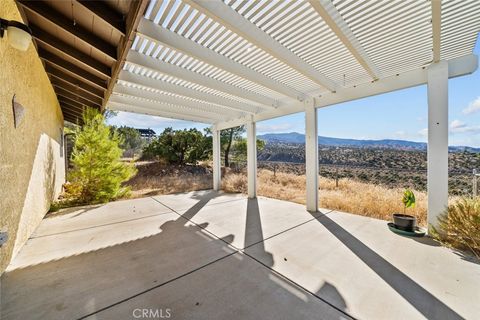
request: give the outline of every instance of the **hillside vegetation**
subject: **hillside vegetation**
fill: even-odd
[[[426,191],[427,181],[427,151],[410,150],[412,151],[382,148],[367,148],[333,147],[319,146],[320,176],[328,178],[346,178],[361,182],[379,184],[389,188],[408,187],[422,191]],[[270,143],[266,144],[264,149],[258,154],[260,165],[269,169],[278,168],[282,171],[298,174],[304,174],[305,170],[304,145],[300,144]],[[449,191],[451,195],[471,195],[472,189],[472,169],[480,167],[480,154],[466,151],[449,153]]]

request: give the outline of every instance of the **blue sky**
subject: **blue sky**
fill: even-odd
[[[426,142],[427,126],[427,89],[424,85],[417,87],[393,92],[327,107],[318,110],[319,135],[333,137],[363,139],[382,139],[389,138]],[[480,147],[480,72],[478,69],[474,74],[449,80],[449,120],[450,126],[449,145],[464,145]],[[170,126],[176,129],[197,127],[202,130],[206,125],[157,117],[120,112],[118,116],[109,120],[110,124],[154,129],[158,133]],[[304,113],[299,113],[257,123],[257,134],[287,132],[297,132],[304,133]],[[474,53],[480,56],[480,42],[478,38]]]

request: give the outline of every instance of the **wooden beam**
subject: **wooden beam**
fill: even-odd
[[[96,105],[101,106],[102,104],[102,99],[95,96],[82,90],[75,86],[61,79],[54,76],[50,76],[50,78],[52,85],[59,87],[68,91],[75,95],[87,100]]]
[[[90,45],[96,50],[98,50],[114,60],[117,60],[117,54],[115,46],[112,45],[80,25],[71,20],[51,7],[45,1],[34,1],[18,0],[17,2],[25,8],[49,21],[59,27]]]
[[[54,66],[47,62],[45,66],[45,71],[52,76],[58,78],[75,86],[80,89],[84,90],[85,92],[90,93],[102,99],[103,99],[104,90],[100,90],[66,73]]]
[[[65,121],[67,121],[75,124],[79,124],[81,123],[80,118],[76,117],[66,114],[63,113],[64,122]]]
[[[71,111],[68,106],[61,104],[60,105],[64,118],[65,119],[68,121],[76,123],[77,121],[80,123],[84,122],[83,121],[83,117],[82,113],[79,113]]]
[[[102,110],[104,109],[109,99],[112,92],[120,71],[121,71],[125,63],[126,57],[132,45],[138,25],[143,16],[148,4],[151,0],[135,0],[131,2],[130,7],[128,15],[126,19],[126,28],[125,37],[121,41],[117,48],[118,52],[118,58],[113,68],[112,77],[112,81],[109,82],[105,96],[104,103],[102,106]]]
[[[108,77],[111,77],[111,71],[110,67],[87,55],[59,39],[59,38],[53,36],[39,27],[31,23],[29,26],[31,28],[34,38],[41,42],[66,54],[81,63],[88,67],[93,69],[102,74]]]
[[[62,111],[65,114],[67,114],[71,116],[78,117],[82,117],[82,113],[71,110],[69,106],[64,104],[60,104]]]
[[[92,101],[87,100],[82,97],[75,94],[67,90],[62,87],[55,84],[53,84],[54,88],[55,93],[56,91],[57,96],[61,96],[77,102],[92,108],[99,109],[99,107],[97,104],[90,102]]]
[[[213,124],[214,120],[204,117],[198,116],[194,116],[187,113],[176,112],[172,112],[163,110],[154,109],[136,105],[137,104],[127,104],[122,102],[108,101],[108,108],[111,110],[121,111],[134,113],[138,113],[157,116],[166,118],[197,122],[202,123]],[[116,99],[116,96],[111,97]]]
[[[163,27],[147,19],[141,19],[138,29],[138,33],[150,40],[180,52],[221,69],[282,94],[293,99],[303,101],[305,98],[305,93],[299,91],[281,82],[275,80],[236,61],[230,59],[214,51]]]
[[[374,80],[381,78],[381,73],[362,47],[360,43],[351,30],[346,22],[338,11],[333,3],[329,0],[309,0],[311,5],[322,18],[323,20],[335,34],[338,38]]]
[[[82,5],[94,14],[106,22],[118,31],[125,35],[126,29],[125,22],[125,18],[122,14],[118,12],[113,8],[108,5],[105,1],[87,0],[78,0],[76,1]]]
[[[143,54],[132,50],[128,54],[127,61],[147,69],[150,69],[180,79],[207,87],[246,99],[258,104],[263,108],[266,107],[272,109],[279,106],[279,102],[273,99],[256,93],[227,83],[188,69],[169,63],[163,61]]]
[[[74,109],[80,111],[78,112],[82,112],[85,110],[86,106],[78,102],[61,96],[57,96],[57,98],[59,102],[69,106],[69,107],[74,108]]]
[[[442,4],[441,0],[431,0],[432,18],[432,31],[433,53],[433,62],[440,62],[441,44],[441,8]]]
[[[108,81],[101,78],[79,67],[74,64],[69,62],[46,50],[40,47],[38,49],[38,53],[41,59],[51,64],[61,68],[66,71],[76,75],[80,79],[82,79],[103,89],[106,89],[107,83]]]
[[[190,6],[226,27],[243,38],[260,48],[275,58],[281,61],[293,69],[302,74],[321,86],[333,92],[337,90],[338,85],[331,79],[324,74],[320,72],[293,53],[292,51],[282,45],[262,30],[234,10],[222,1],[185,0],[183,1]]]
[[[120,72],[118,79],[140,85],[156,89],[165,92],[173,93],[181,96],[199,100],[206,103],[215,104],[227,109],[225,112],[229,109],[235,111],[238,115],[238,112],[254,113],[258,111],[258,107],[252,105],[248,105],[244,103],[237,102],[234,100],[215,95],[172,83],[143,76],[123,70],[125,71]],[[162,95],[158,95],[158,100],[162,99]]]
[[[343,89],[342,94],[326,93],[315,99],[315,107],[320,108],[368,97],[425,84],[427,81],[427,68],[419,68],[414,70],[408,71],[400,74],[387,77],[374,82],[363,83],[351,88]],[[449,78],[453,78],[474,73],[478,67],[478,57],[472,54],[461,57],[452,59],[448,61]],[[264,112],[254,115],[254,121],[257,122],[305,111],[305,107],[303,103],[293,103],[284,107],[271,111]],[[215,124],[218,131],[244,124],[251,119],[245,117]]]

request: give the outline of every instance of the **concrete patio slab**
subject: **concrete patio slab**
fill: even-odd
[[[94,227],[146,217],[159,214],[171,212],[172,211],[151,198],[136,199],[117,201],[104,204],[64,209],[57,213],[51,215],[52,219],[47,216],[34,233],[31,238],[39,237],[52,234],[77,230]]]
[[[211,190],[202,190],[196,191],[183,193],[163,195],[154,196],[151,198],[161,203],[165,206],[177,212],[183,212],[197,205],[208,206],[220,203],[229,202],[248,198],[244,195],[239,193],[235,194],[224,193]]]
[[[443,247],[431,246],[426,239],[417,241],[391,233],[386,226],[387,222],[344,213],[332,212],[314,220],[246,249],[246,253],[274,270],[335,305],[342,302],[337,301],[338,295],[333,295],[319,290],[326,281],[337,289],[346,305],[346,310],[355,317],[366,319],[459,319],[463,318],[474,319],[479,313],[477,302],[480,298],[478,287],[480,283],[480,266],[461,259],[451,251]]]
[[[221,238],[231,234],[235,236],[231,244],[235,247],[241,249],[251,245],[262,241],[267,238],[299,225],[315,218],[322,214],[321,212],[313,213],[307,212],[304,205],[273,199],[262,197],[256,199],[236,198],[236,201],[227,201],[212,203],[205,206],[197,213],[191,219],[194,223],[199,224],[209,223],[206,229]],[[178,212],[185,216],[185,211]],[[329,210],[323,210],[325,213]]]
[[[99,250],[105,248],[155,235],[161,232],[160,226],[167,222],[179,218],[176,213],[171,212],[148,217],[107,224],[102,224],[97,227],[92,227],[48,235],[43,236],[30,239],[22,249],[20,254],[16,257],[8,267],[6,271],[10,271],[52,261]]]
[[[42,242],[36,247],[53,246],[57,243],[67,242],[62,248],[67,252],[63,258],[17,269],[6,273],[2,277],[2,319],[75,319],[89,314],[155,286],[161,284],[234,252],[225,242],[213,238],[204,231],[176,214],[170,213],[133,222],[140,225],[133,226],[131,222],[111,225],[112,230],[105,230],[104,227],[73,232],[75,241],[70,238],[70,233],[58,235],[51,242],[46,242],[49,237],[31,239]],[[88,245],[95,236],[103,237],[106,233],[111,240],[115,239],[117,243],[88,252],[71,255],[68,246],[79,242]],[[30,256],[35,254],[35,250],[27,249],[19,254]]]
[[[347,315],[335,309],[284,278],[279,276],[246,256],[236,253],[177,280],[133,298],[89,317],[86,319],[129,319],[145,310],[150,311],[169,312],[172,319],[194,319],[198,320],[223,319],[241,319],[245,320],[270,319],[351,319]]]
[[[112,203],[110,207],[71,212],[44,220],[36,237],[30,239],[2,277],[1,319],[70,319],[89,317],[93,319],[133,318],[133,309],[171,310],[173,319],[294,319],[334,319],[351,316],[364,319],[476,319],[479,312],[480,290],[480,266],[426,238],[417,240],[390,233],[384,221],[339,212],[307,213],[302,205],[260,197],[252,201],[243,196],[205,191]],[[182,211],[186,203],[192,206]]]

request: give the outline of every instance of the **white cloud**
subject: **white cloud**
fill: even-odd
[[[428,136],[428,128],[425,128],[419,131],[418,132],[419,135],[423,138],[427,138]]]
[[[425,116],[420,116],[419,118],[418,116],[416,120],[419,122],[423,122],[427,120],[427,117]]]
[[[470,126],[463,122],[459,120],[453,120],[450,124],[449,128],[451,133],[480,133],[480,126]]]
[[[396,131],[394,134],[395,137],[397,138],[401,138],[403,139],[407,137],[407,133],[405,131],[401,130],[400,131]]]
[[[464,109],[462,111],[463,114],[471,114],[480,111],[480,97],[477,97],[474,101],[470,102],[468,106]]]
[[[450,124],[450,130],[455,131],[453,130],[461,129],[466,127],[466,124],[463,122],[459,120],[453,120]]]
[[[257,126],[257,131],[260,133],[275,133],[291,131],[294,127],[291,123],[290,123],[284,122],[286,123],[272,124],[266,124],[258,123]]]

